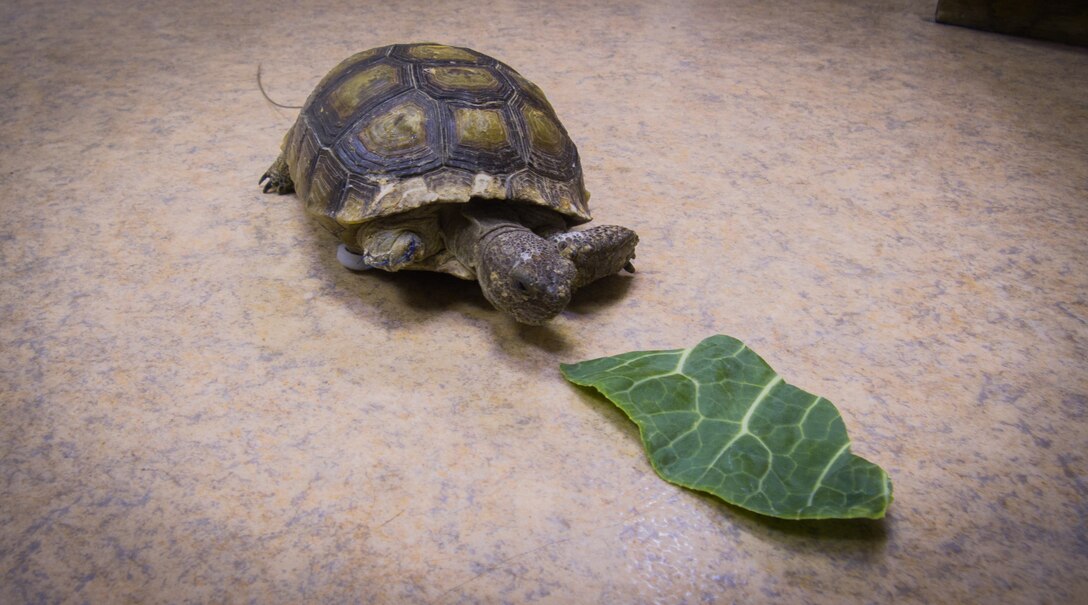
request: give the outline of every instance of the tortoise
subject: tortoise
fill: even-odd
[[[260,180],[265,193],[296,193],[310,214],[342,241],[336,257],[349,269],[432,270],[479,282],[486,300],[521,323],[540,325],[563,311],[577,288],[622,270],[631,271],[638,236],[628,228],[609,225],[582,230],[570,228],[591,221],[578,151],[539,87],[502,62],[472,49],[429,43],[387,45],[357,53],[337,65],[317,85],[284,138],[279,156]]]

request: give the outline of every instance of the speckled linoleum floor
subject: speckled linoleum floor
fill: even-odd
[[[38,3],[13,0],[0,7],[0,352],[0,602],[739,603],[1070,603],[1088,592],[1088,54],[1086,50],[933,24],[933,2],[397,2]],[[641,234],[637,275],[614,277],[584,291],[548,328],[521,328],[491,309],[474,285],[434,274],[352,274],[336,264],[333,238],[306,217],[294,198],[262,195],[256,185],[295,114],[264,102],[253,77],[260,62],[270,95],[299,104],[324,72],[353,51],[419,39],[473,47],[510,63],[543,88],[579,147],[597,222],[629,225]],[[883,522],[793,523],[762,518],[659,481],[641,451],[636,428],[611,406],[563,382],[557,363],[636,349],[686,347],[715,332],[743,338],[791,382],[837,403],[859,453],[890,471],[897,497]]]

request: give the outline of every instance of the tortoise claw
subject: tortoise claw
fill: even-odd
[[[630,273],[634,273],[636,272],[635,268],[633,264],[629,259],[625,264],[623,268],[626,271]]]
[[[263,174],[258,184],[263,186],[263,192],[266,193],[274,192],[278,194],[288,194],[294,192],[294,186],[290,179],[270,171]]]
[[[294,184],[290,176],[289,168],[283,154],[281,154],[265,173],[261,175],[257,185],[263,185],[263,192],[266,193],[274,192],[282,195],[294,192]]]

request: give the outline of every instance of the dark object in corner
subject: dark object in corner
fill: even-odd
[[[962,26],[1000,33],[1040,39],[1088,47],[1088,0],[939,0],[936,12],[936,22]]]

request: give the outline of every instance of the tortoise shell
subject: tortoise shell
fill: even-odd
[[[283,143],[291,178],[308,211],[349,244],[361,224],[434,204],[466,202],[473,197],[530,204],[555,210],[573,225],[591,220],[577,149],[540,89],[507,65],[471,49],[432,44],[407,44],[375,48],[351,56],[329,72],[315,88]]]

